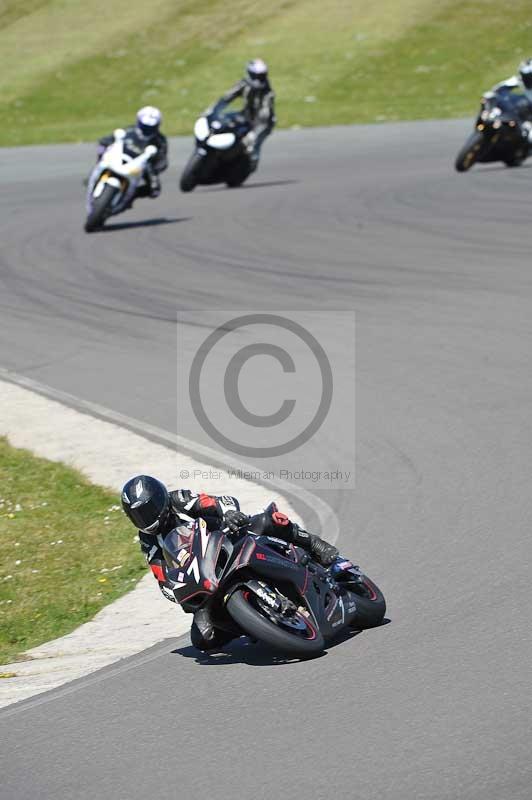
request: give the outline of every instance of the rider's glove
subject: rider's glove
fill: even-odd
[[[237,534],[242,527],[246,526],[249,522],[249,516],[238,510],[229,510],[224,517],[224,523],[231,533]]]

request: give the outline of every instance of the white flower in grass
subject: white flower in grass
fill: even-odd
[[[13,575],[9,574],[10,575],[5,576],[3,580],[5,581],[9,580],[13,578]]]
[[[317,100],[316,96],[312,95],[308,95],[304,97],[304,101],[307,103],[313,103],[317,101]]]
[[[15,561],[15,565],[17,565],[17,566],[21,564],[23,562],[20,559]]]
[[[36,574],[40,572],[39,571],[38,569],[33,569],[31,570],[32,574]]]

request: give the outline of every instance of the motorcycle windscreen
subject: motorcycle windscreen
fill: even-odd
[[[163,550],[164,557],[170,568],[177,569],[182,569],[190,558],[194,533],[193,527],[183,525],[174,529],[164,537]]]

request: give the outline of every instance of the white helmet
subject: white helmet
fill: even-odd
[[[252,60],[247,63],[246,68],[249,82],[253,89],[265,89],[268,84],[268,66],[262,59],[258,58]]]
[[[147,106],[140,109],[137,113],[137,128],[144,137],[151,138],[159,132],[159,127],[162,121],[162,116],[161,112],[158,108],[151,106]]]

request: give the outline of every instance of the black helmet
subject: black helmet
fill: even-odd
[[[143,475],[138,475],[127,481],[122,490],[122,506],[126,514],[136,527],[144,532],[156,533],[166,520],[170,509],[170,499],[166,487],[159,481],[151,476]]]
[[[523,61],[519,66],[519,72],[525,89],[530,90],[532,89],[532,59],[529,58]]]
[[[268,86],[268,68],[266,63],[261,59],[253,59],[247,63],[246,68],[249,83],[253,89],[260,90],[265,90]]]

